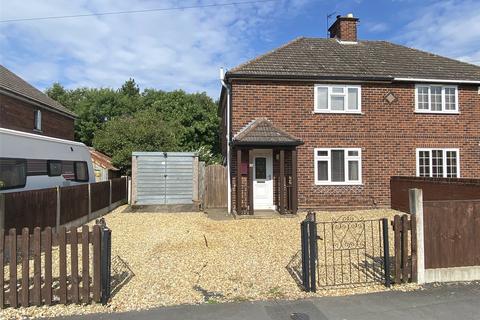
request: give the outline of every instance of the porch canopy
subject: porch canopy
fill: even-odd
[[[237,133],[233,138],[232,144],[236,152],[236,192],[235,196],[236,200],[235,206],[237,214],[242,214],[244,213],[253,214],[254,210],[254,164],[249,162],[252,149],[271,149],[278,154],[278,170],[273,170],[274,182],[276,185],[273,187],[277,194],[276,200],[277,208],[280,213],[296,213],[298,206],[297,154],[296,147],[303,144],[303,141],[290,134],[284,130],[275,126],[271,121],[266,118],[257,118],[251,122]],[[247,192],[245,201],[242,201],[242,155],[248,160],[248,172],[243,172],[247,174],[246,184]],[[286,176],[286,151],[290,159],[291,176]],[[273,194],[271,199],[275,199]]]
[[[278,146],[291,147],[295,147],[303,144],[303,141],[299,139],[279,128],[274,126],[272,122],[266,118],[257,118],[251,122],[234,136],[233,141],[233,146],[261,146],[274,147]]]

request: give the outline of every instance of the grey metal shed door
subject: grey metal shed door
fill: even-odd
[[[137,204],[191,204],[193,196],[193,157],[166,153],[166,156],[160,155],[140,155],[137,159]]]

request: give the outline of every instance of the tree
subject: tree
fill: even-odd
[[[162,114],[165,120],[177,124],[178,128],[179,145],[183,147],[184,151],[196,151],[202,146],[206,147],[215,154],[219,153],[219,119],[217,115],[217,106],[210,97],[204,93],[188,94],[181,90],[171,92],[167,92],[157,96],[153,104],[153,108]]]
[[[65,106],[66,106],[66,102],[67,96],[68,95],[67,91],[60,83],[56,82],[49,88],[44,92],[51,98],[56,101]]]
[[[103,128],[97,131],[93,140],[93,146],[97,149],[107,154],[112,156],[112,163],[120,169],[124,173],[130,174],[132,152],[137,151],[162,151],[166,152],[178,150],[177,140],[172,125],[162,119],[162,115],[153,110],[138,111],[134,116],[124,116],[113,119],[107,122]]]
[[[119,92],[127,96],[132,97],[139,96],[140,92],[139,86],[138,86],[133,78],[129,78],[122,86]]]
[[[129,79],[119,90],[115,90],[108,88],[80,88],[72,90],[65,90],[60,84],[56,83],[46,90],[46,94],[74,112],[77,116],[75,123],[75,140],[80,141],[91,146],[95,132],[102,127],[104,123],[118,116],[131,115],[141,107],[141,97],[138,91],[138,87],[135,83],[133,79]]]
[[[46,90],[47,94],[74,112],[77,116],[75,123],[75,140],[80,141],[88,145],[94,145],[98,150],[111,156],[123,167],[124,171],[128,170],[127,155],[121,152],[131,152],[124,146],[117,150],[114,146],[115,141],[105,137],[106,132],[112,133],[112,126],[119,130],[113,135],[122,143],[123,138],[131,142],[131,133],[121,127],[133,122],[138,126],[153,126],[143,118],[147,115],[152,116],[152,120],[163,126],[168,126],[169,143],[159,144],[152,140],[147,140],[134,144],[137,151],[149,151],[164,146],[174,148],[179,151],[194,151],[199,153],[200,159],[209,163],[220,162],[219,129],[219,119],[217,115],[217,104],[204,93],[189,94],[181,90],[169,92],[153,89],[146,89],[141,93],[134,79],[130,78],[119,89],[103,88],[80,88],[68,90],[56,82]],[[148,136],[146,132],[139,136]],[[99,141],[96,136],[102,137]]]

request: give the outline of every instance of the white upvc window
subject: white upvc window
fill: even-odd
[[[315,148],[314,151],[315,185],[357,185],[362,184],[362,175],[361,152],[361,148]]]
[[[318,84],[314,86],[314,111],[318,113],[361,113],[361,86],[357,85],[346,85],[324,84]]]
[[[415,112],[422,113],[459,113],[458,100],[458,87],[455,85],[451,85],[417,84],[415,87]]]
[[[451,148],[446,149],[444,148],[416,148],[416,162],[417,164],[416,175],[420,177],[433,177],[456,178],[460,178],[460,160],[459,149]]]
[[[42,115],[40,110],[35,110],[34,113],[34,129],[40,131],[42,130]]]

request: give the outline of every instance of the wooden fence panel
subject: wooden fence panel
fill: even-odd
[[[89,266],[90,262],[89,251],[89,228],[85,224],[82,228],[82,303],[88,304],[90,300],[89,296],[90,292]]]
[[[71,297],[74,304],[79,304],[79,297],[78,274],[78,242],[77,227],[71,227],[70,230],[71,240],[70,245],[71,251],[70,249],[71,261]]]
[[[126,178],[117,178],[111,180],[112,184],[112,203],[114,203],[121,200],[126,200],[127,195],[127,191]]]
[[[480,238],[479,234],[480,226],[480,201],[469,200],[467,201],[424,201],[423,205],[424,211],[424,233],[425,269],[476,266],[480,266]]]
[[[66,304],[67,300],[67,280],[66,275],[67,271],[66,250],[66,227],[60,227],[58,234],[59,258],[59,291],[58,295],[60,299],[60,304]]]
[[[18,306],[17,295],[17,249],[17,245],[16,229],[10,229],[9,232],[9,260],[10,258],[9,267],[10,278],[9,283],[9,292],[10,290],[9,302],[10,306],[15,308]]]
[[[223,208],[227,207],[227,168],[221,165],[210,165],[205,168],[205,175],[204,182],[205,190],[204,194],[205,204],[205,208]]]
[[[20,232],[23,227],[28,227],[31,231],[35,227],[41,227],[42,229],[48,226],[55,227],[56,223],[56,188],[48,188],[50,189],[31,190],[33,191],[6,193],[5,196],[5,228],[6,230],[14,228]]]
[[[414,216],[406,214],[404,215],[395,215],[392,223],[394,232],[394,265],[395,265],[393,278],[395,283],[397,284],[416,281],[417,277],[416,260],[417,262],[417,249],[415,227],[416,222]]]
[[[60,224],[64,224],[72,221],[82,217],[88,215],[89,206],[88,193],[88,187],[87,183],[82,185],[73,186],[67,187],[62,187],[60,192],[61,204],[61,211]]]
[[[21,304],[24,308],[29,306],[29,237],[30,239],[29,232],[29,228],[24,228],[22,229],[21,252],[22,265],[21,298]]]
[[[409,192],[408,190],[413,188],[422,189],[423,193],[423,201],[430,201],[455,200],[480,200],[480,179],[441,178],[415,177],[401,177],[393,176],[390,181],[391,204],[391,208],[397,210],[408,213],[410,212],[409,205]]]
[[[92,183],[91,186],[91,208],[92,212],[94,212],[100,210],[109,206],[109,199],[110,185],[109,181],[103,181],[105,182]]]
[[[27,228],[23,228],[21,234],[17,236],[17,231],[11,228],[7,235],[4,230],[0,230],[0,308],[20,306],[24,307],[46,305],[53,305],[53,288],[54,282],[52,276],[52,247],[58,246],[58,260],[59,270],[58,279],[59,287],[54,294],[59,297],[59,302],[63,304],[74,303],[91,303],[93,295],[93,301],[102,302],[102,273],[100,264],[102,259],[101,254],[102,236],[100,227],[96,224],[90,233],[88,226],[83,225],[80,234],[76,227],[72,227],[67,231],[65,227],[60,227],[58,233],[52,233],[52,229],[48,227],[42,232],[39,228],[35,228],[33,233]],[[5,288],[4,269],[8,263],[9,272],[8,287]],[[90,290],[90,265],[92,261],[94,271],[93,278],[93,290]],[[79,264],[79,244],[82,244],[82,269],[80,275]],[[93,262],[89,254],[89,245],[93,245]],[[42,266],[42,253],[44,253],[44,263]],[[66,250],[69,245],[71,250]]]
[[[401,219],[399,215],[395,215],[394,217],[393,226],[395,232],[394,235],[394,256],[395,266],[394,270],[395,270],[394,282],[398,284],[399,283],[401,282],[401,271],[402,267],[401,264]]]
[[[44,270],[45,278],[44,290],[45,304],[48,306],[52,304],[52,229],[48,226],[43,233],[44,237],[44,241],[43,241],[45,248],[45,272]]]
[[[39,227],[34,228],[33,238],[34,242],[33,248],[34,254],[34,278],[33,297],[33,301],[34,305],[39,306],[41,305],[41,231]]]
[[[409,232],[408,233],[409,227],[409,223],[408,216],[404,214],[401,218],[401,226],[402,230],[401,237],[401,250],[402,272],[402,282],[404,283],[408,282],[411,271],[409,270],[410,268],[409,257],[409,250],[408,246],[409,242],[409,236],[408,238]]]

